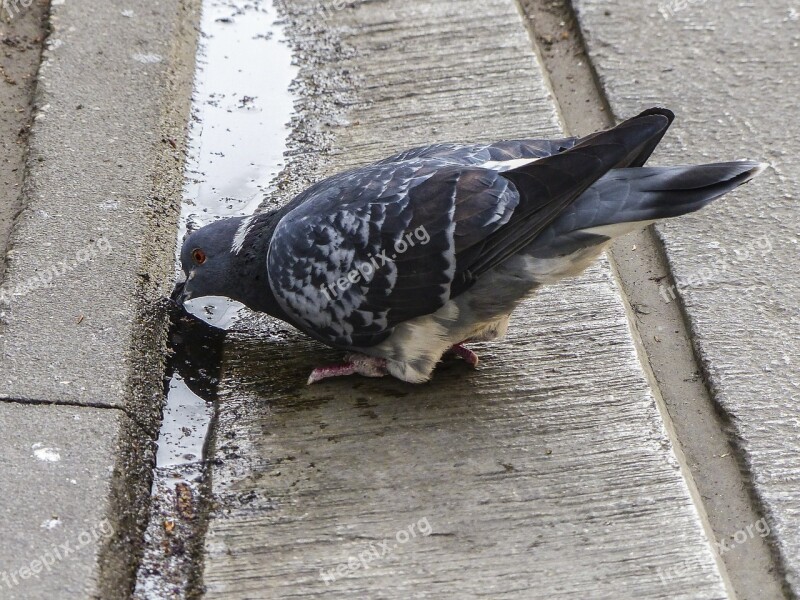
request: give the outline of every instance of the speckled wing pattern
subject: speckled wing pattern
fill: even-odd
[[[510,182],[494,170],[458,166],[437,159],[413,158],[396,162],[376,164],[337,176],[312,190],[279,222],[270,244],[268,272],[274,295],[285,312],[295,319],[300,328],[327,343],[344,348],[367,347],[382,342],[397,324],[420,315],[433,313],[448,302],[456,272],[458,251],[506,224],[520,198]]]
[[[667,121],[663,116],[646,116],[601,134],[578,146],[573,138],[553,141],[526,140],[467,146],[443,144],[412,149],[385,160],[320,182],[293,200],[274,232],[267,259],[269,282],[278,304],[300,329],[330,345],[349,349],[374,346],[387,338],[396,324],[434,312],[471,286],[477,278],[529,244],[564,209],[610,169],[627,166],[639,156],[645,144],[665,128]],[[506,171],[495,163],[525,158],[539,158],[531,164]]]

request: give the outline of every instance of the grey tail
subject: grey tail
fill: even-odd
[[[659,112],[647,112],[626,121],[612,129],[595,134],[570,149],[503,173],[503,177],[513,183],[520,196],[519,204],[506,224],[484,238],[481,242],[459,257],[459,263],[463,278],[451,286],[451,297],[456,296],[469,286],[482,274],[500,264],[527,246],[592,186],[614,169],[638,163],[656,139],[661,139],[670,122],[670,117]]]
[[[643,223],[684,215],[698,210],[760,174],[768,165],[752,161],[731,162],[692,166],[627,168],[613,170],[596,183],[570,208],[575,210],[571,230],[617,237],[641,227]],[[582,211],[591,206],[593,210]]]

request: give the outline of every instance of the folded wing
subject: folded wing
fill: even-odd
[[[669,124],[667,117],[648,113],[572,147],[503,173],[495,169],[460,165],[432,154],[455,151],[450,149],[418,149],[394,161],[385,161],[323,181],[294,201],[274,232],[268,256],[268,278],[277,301],[299,328],[327,343],[344,348],[362,348],[381,343],[398,323],[438,311],[451,299],[469,288],[477,278],[525,247],[569,205],[609,170],[634,164]],[[517,150],[493,149],[488,158],[510,158]]]

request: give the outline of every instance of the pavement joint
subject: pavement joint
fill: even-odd
[[[799,79],[796,55],[800,40],[797,24],[784,0],[771,0],[740,6],[735,11],[720,11],[717,3],[695,3],[667,19],[651,4],[628,0],[572,0],[588,50],[616,118],[637,111],[643,103],[664,102],[679,116],[656,159],[676,163],[755,157],[772,165],[759,179],[698,214],[655,225],[655,234],[673,274],[700,367],[696,376],[704,378],[722,424],[731,431],[732,454],[740,454],[739,463],[774,533],[768,540],[777,556],[772,565],[744,564],[746,579],[770,569],[784,582],[786,595],[800,596],[800,538],[796,525],[800,514],[797,422],[798,418],[796,357],[798,336],[797,299],[800,295],[800,282],[791,266],[796,263],[798,238],[796,192],[800,178],[797,161],[797,135],[785,116],[795,110]],[[772,252],[744,257],[731,269],[710,285],[696,283],[698,274],[718,263],[720,258],[739,257],[742,249],[768,235]],[[695,398],[676,398],[675,408],[690,411]],[[716,492],[708,502],[717,501],[727,494]],[[764,592],[755,589],[751,597],[764,598]],[[714,460],[699,463],[716,466]]]
[[[688,373],[705,373],[703,364],[696,355],[683,302],[667,303],[658,300],[662,287],[648,284],[654,280],[673,282],[674,278],[662,244],[652,227],[618,241],[609,252],[609,257],[628,316],[632,336],[681,466],[681,470],[700,514],[730,597],[753,598],[764,592],[779,598],[784,592],[781,574],[783,570],[781,557],[767,538],[747,545],[746,552],[720,552],[720,545],[731,532],[763,522],[765,509],[754,488],[743,449],[727,414],[714,400],[705,377],[682,378]],[[534,47],[543,64],[565,129],[576,135],[611,126],[615,123],[610,105],[588,51],[571,2],[550,3],[546,0],[519,0]]]
[[[134,423],[141,429],[144,434],[153,440],[152,428],[137,419],[136,415],[126,408],[107,403],[81,402],[75,402],[56,400],[57,401],[35,399],[6,397],[0,396],[0,404],[11,404],[33,406],[53,407],[56,406],[62,407],[89,408],[105,410],[118,410],[122,412]]]

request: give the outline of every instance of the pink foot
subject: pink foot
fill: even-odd
[[[477,367],[479,363],[479,358],[477,354],[471,350],[465,347],[462,342],[451,347],[449,351],[450,352],[464,359],[467,363],[473,367]]]
[[[387,373],[385,359],[361,355],[346,355],[345,363],[318,368],[313,371],[310,376],[307,383],[310,385],[329,378],[347,376],[357,374],[367,377],[384,377]]]

